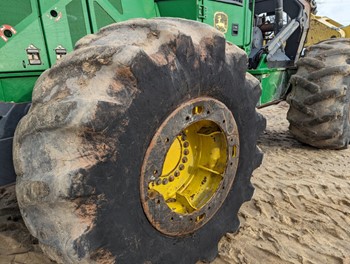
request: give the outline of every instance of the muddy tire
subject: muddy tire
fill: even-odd
[[[350,93],[349,89],[350,81],[350,39],[331,39],[309,47],[306,52],[305,57],[299,60],[297,73],[291,78],[292,90],[287,99],[290,106],[287,117],[290,123],[290,131],[298,140],[302,142],[318,148],[335,149],[342,149],[348,146],[350,139],[350,116],[349,109]]]
[[[256,113],[255,107],[260,95],[260,86],[257,80],[246,73],[247,57],[240,49],[226,42],[223,35],[207,25],[178,19],[137,19],[103,28],[99,33],[85,37],[78,42],[74,52],[69,54],[39,78],[33,93],[33,104],[28,114],[21,121],[15,133],[14,157],[17,176],[17,196],[22,215],[30,232],[38,238],[44,252],[59,263],[194,263],[198,260],[210,261],[216,256],[218,240],[226,233],[236,231],[239,226],[237,213],[243,202],[251,199],[253,188],[250,182],[251,173],[261,164],[262,156],[256,145],[258,135],[265,128],[265,119]],[[214,102],[220,107],[229,109],[237,123],[239,138],[239,158],[236,172],[226,176],[234,180],[225,199],[219,202],[217,210],[206,224],[200,227],[181,223],[181,217],[168,219],[170,228],[174,226],[178,228],[177,234],[166,234],[146,216],[146,211],[141,201],[148,202],[142,195],[142,178],[145,156],[149,157],[150,143],[164,123],[180,105],[190,105],[198,100]],[[203,119],[205,115],[215,114],[197,104],[183,121],[190,123],[192,119]],[[236,158],[236,152],[232,153],[228,159]],[[205,218],[206,214],[201,214],[199,220]],[[164,159],[164,155],[153,162]],[[182,231],[182,226],[190,228]],[[158,201],[160,207],[164,202]]]

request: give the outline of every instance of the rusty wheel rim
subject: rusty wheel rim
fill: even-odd
[[[191,233],[205,225],[217,212],[226,198],[230,190],[236,174],[239,158],[239,135],[235,120],[231,112],[223,103],[211,98],[201,97],[187,102],[179,106],[161,125],[154,136],[146,152],[141,172],[140,183],[141,202],[145,213],[149,221],[158,231],[171,236],[179,236]]]

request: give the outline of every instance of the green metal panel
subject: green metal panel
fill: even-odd
[[[162,16],[169,17],[178,17],[200,21],[215,27],[224,33],[225,33],[226,39],[231,42],[244,49],[248,54],[250,51],[250,46],[251,42],[253,14],[251,10],[254,6],[248,2],[250,0],[225,0],[221,1],[213,0],[159,0],[157,1],[161,17]],[[220,19],[225,20],[224,22],[225,26],[220,28],[218,23]],[[237,35],[235,29],[238,29]]]
[[[101,28],[112,23],[124,21],[133,18],[149,18],[156,17],[158,13],[156,4],[155,4],[154,0],[142,0],[144,1],[136,0],[88,0],[88,4],[90,11],[91,21],[93,32],[97,32]]]
[[[262,57],[257,69],[248,71],[252,74],[257,78],[258,78],[261,84],[262,88],[262,94],[260,98],[259,105],[265,104],[282,98],[286,94],[288,86],[289,81],[292,74],[290,70],[284,68],[280,69],[276,68],[268,68],[266,61],[266,54],[262,56]]]
[[[224,33],[227,40],[244,49],[248,53],[250,52],[250,48],[252,28],[252,13],[249,9],[249,0],[239,1],[233,1],[231,0],[225,1],[203,0],[204,10],[205,10],[203,22],[212,26],[218,29]]]
[[[257,77],[261,83],[262,87],[262,94],[259,103],[261,105],[275,100],[279,100],[284,93],[285,90],[287,86],[289,78],[289,74],[286,70],[280,71],[276,70],[278,71],[271,71],[271,72],[259,75],[255,75],[256,79]]]
[[[0,101],[11,102],[26,102],[31,100],[31,95],[34,84],[41,72],[49,67],[56,62],[57,58],[56,50],[58,49],[69,52],[72,51],[76,41],[87,34],[98,31],[102,27],[108,24],[129,19],[139,17],[148,18],[159,16],[159,11],[157,6],[153,0],[56,0],[33,0],[7,1],[1,0],[0,5],[0,28],[4,25],[11,25],[15,31],[12,35],[6,38],[0,38]],[[41,65],[29,65],[26,48],[32,45],[39,49]]]
[[[57,58],[56,50],[67,50],[67,52],[72,51],[76,41],[87,34],[91,33],[88,14],[86,0],[39,0],[42,23],[47,44],[47,52],[48,52],[51,65],[55,63]]]
[[[200,5],[202,1],[194,0],[159,0],[157,3],[158,5],[160,16],[165,17],[176,17],[189,19],[194,20],[201,20],[199,12],[201,11],[200,9]]]
[[[163,16],[180,17],[204,22],[221,30],[217,14],[227,15],[227,32],[225,32],[227,40],[232,42],[249,52],[250,48],[252,24],[252,11],[253,7],[249,0],[184,0],[88,0],[32,0],[8,1],[0,0],[0,28],[4,25],[11,25],[16,32],[4,39],[0,37],[0,101],[8,101],[21,102],[30,101],[32,88],[39,74],[57,60],[55,49],[60,46],[70,52],[79,38],[89,33],[98,31],[102,27],[108,24],[138,17],[149,18],[157,16]],[[250,72],[262,81],[263,91],[260,104],[263,104],[278,98],[285,92],[290,75],[286,69],[270,69],[266,64],[266,58],[263,57],[257,69]],[[29,45],[33,45],[40,50],[41,65],[29,65],[26,49]],[[233,25],[238,25],[237,35],[232,34]]]
[[[11,26],[15,33],[11,33],[7,32],[9,37],[4,38],[0,38],[0,72],[15,72],[20,71],[24,72],[29,71],[44,70],[49,67],[49,63],[47,59],[46,48],[39,18],[39,8],[37,4],[37,0],[5,1],[3,0],[0,3],[0,27],[7,25]],[[31,45],[40,50],[41,65],[29,65],[28,56],[26,50]]]
[[[41,72],[37,72],[35,73],[30,73],[25,77],[23,73],[13,74],[3,78],[0,75],[0,101],[9,102],[31,102],[32,92],[35,83]]]

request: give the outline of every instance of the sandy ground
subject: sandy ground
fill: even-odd
[[[43,255],[39,247],[37,240],[30,235],[25,226],[19,211],[15,194],[15,186],[14,185],[4,188],[0,188],[0,264],[46,264],[53,263],[47,257]]]
[[[262,109],[261,113],[267,118],[267,130],[260,140],[259,145],[265,154],[262,166],[254,172],[252,181],[256,189],[252,200],[242,206],[240,213],[241,228],[236,235],[229,234],[221,240],[219,247],[220,257],[214,261],[215,264],[228,263],[302,263],[329,264],[333,263],[350,264],[350,149],[339,151],[319,150],[303,145],[295,140],[288,132],[288,122],[285,117],[289,106],[284,102],[278,105]]]
[[[350,149],[341,151],[332,151],[318,150],[298,143],[288,132],[288,123],[285,118],[288,106],[284,103],[261,110],[268,122],[265,134],[261,137],[259,145],[265,154],[265,158],[261,167],[255,171],[252,181],[256,189],[253,199],[249,202],[244,204],[240,212],[241,228],[237,234],[227,234],[219,244],[219,256],[213,264],[234,263],[302,263],[329,264],[333,263],[350,264]],[[18,210],[14,194],[14,186],[6,188],[0,188],[0,264],[16,263],[40,264],[53,263],[41,253],[36,240],[29,235],[24,226]]]

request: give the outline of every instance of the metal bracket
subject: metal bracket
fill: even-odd
[[[202,0],[198,1],[198,17],[199,19],[203,19],[203,20],[207,18],[207,8],[204,4]]]
[[[298,28],[300,24],[299,23],[296,19],[293,19],[290,23],[283,28],[275,37],[275,38],[268,43],[267,46],[268,53],[269,53],[267,58],[268,60],[279,50],[283,47],[284,44],[288,39]]]
[[[67,51],[63,46],[59,45],[59,46],[55,48],[56,58],[58,60],[60,60],[63,56],[67,54]]]
[[[29,65],[41,65],[42,63],[40,56],[40,50],[33,45],[31,44],[26,50],[27,55],[28,59]]]

